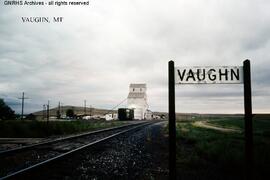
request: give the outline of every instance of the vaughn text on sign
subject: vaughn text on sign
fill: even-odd
[[[243,66],[213,66],[215,67],[209,66],[193,66],[191,67],[175,67],[175,84],[242,84],[243,82]]]

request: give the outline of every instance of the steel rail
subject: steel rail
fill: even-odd
[[[106,132],[113,130],[121,129],[123,128],[135,126],[137,124],[129,124],[127,125],[119,126],[115,127],[107,128],[94,131],[78,134],[77,135],[60,138],[59,138],[52,140],[42,142],[29,145],[15,148],[2,151],[0,151],[0,157],[11,153],[15,153],[20,151],[43,145],[47,145],[50,144],[67,140],[69,140],[86,136]],[[140,124],[146,123],[148,122],[143,122],[141,123],[137,123]]]
[[[140,128],[146,126],[160,122],[161,121],[152,121],[150,122],[140,123],[138,126],[132,127],[128,129],[116,133],[90,143],[77,148],[62,154],[49,159],[45,160],[41,162],[28,167],[15,172],[9,174],[3,177],[0,177],[0,180],[4,180],[6,179],[13,178],[19,175],[23,175],[23,174],[42,166],[44,166],[52,162],[54,162],[63,158],[67,157],[67,156],[84,149],[88,147],[93,146],[99,143],[104,142],[115,137],[123,134]]]

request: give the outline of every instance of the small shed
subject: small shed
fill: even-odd
[[[114,120],[118,119],[118,117],[117,113],[112,113],[108,114],[105,114],[105,120],[108,121]]]

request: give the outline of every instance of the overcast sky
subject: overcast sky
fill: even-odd
[[[83,100],[87,99],[87,105],[102,108],[111,108],[127,97],[129,83],[147,83],[147,92],[150,109],[154,111],[167,111],[168,107],[167,66],[169,60],[174,60],[177,66],[211,65],[215,66],[226,65],[242,65],[243,60],[251,59],[252,75],[253,113],[264,113],[270,111],[270,40],[270,0],[248,0],[244,1],[236,0],[174,0],[170,1],[152,0],[90,0],[90,7],[18,7],[4,6],[1,0],[0,13],[0,96],[15,110],[19,113],[21,105],[20,100],[16,98],[24,91],[30,99],[26,100],[25,111],[30,112],[41,109],[48,99],[54,107],[60,101],[65,105],[83,106]],[[181,112],[218,113],[243,113],[243,85],[184,85],[176,87],[176,111]],[[37,24],[22,23],[21,16],[64,16],[64,23]]]

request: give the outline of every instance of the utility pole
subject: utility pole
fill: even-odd
[[[58,104],[57,118],[58,119],[62,118],[61,117],[61,111],[59,110],[61,110],[60,106],[61,108],[60,102],[60,100]]]
[[[61,107],[61,113],[63,116],[64,113],[64,109],[63,111],[64,107],[63,109],[63,103],[60,103]]]
[[[43,105],[43,121],[45,119],[46,109],[46,105],[44,103]]]
[[[90,116],[92,116],[92,106],[90,104]]]
[[[49,122],[49,112],[50,114],[49,105],[50,101],[48,99],[47,110],[47,125]]]
[[[21,120],[23,120],[24,112],[24,100],[26,99],[30,99],[24,96],[24,92],[23,91],[22,96],[21,98],[17,98],[22,100],[22,105],[21,116]]]
[[[86,100],[84,100],[84,115],[86,115]]]

